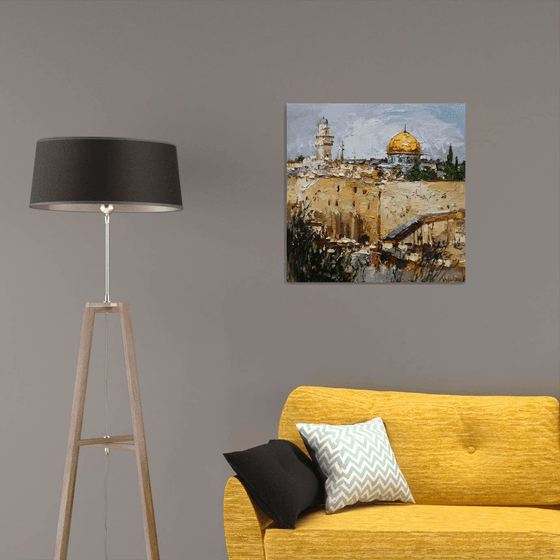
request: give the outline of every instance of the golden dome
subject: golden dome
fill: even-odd
[[[409,133],[406,130],[394,136],[390,141],[387,148],[387,154],[402,153],[416,154],[421,155],[421,146],[417,139]]]

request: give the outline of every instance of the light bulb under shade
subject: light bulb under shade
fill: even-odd
[[[31,208],[51,210],[83,212],[100,212],[100,205],[112,204],[115,212],[169,212],[183,209],[176,147],[168,143],[133,139],[89,137],[42,138],[37,143],[30,204]]]

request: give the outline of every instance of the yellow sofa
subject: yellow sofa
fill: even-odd
[[[292,392],[286,401],[279,424],[279,438],[290,440],[306,451],[295,423],[355,424],[378,416],[383,419],[395,456],[415,499],[416,504],[358,504],[328,516],[322,507],[303,513],[293,530],[279,527],[262,512],[236,477],[228,479],[224,499],[224,526],[229,560],[560,560],[560,413],[558,400],[548,397],[456,396],[307,387],[299,387]]]

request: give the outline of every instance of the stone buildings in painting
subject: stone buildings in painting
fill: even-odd
[[[436,266],[444,272],[442,281],[465,281],[465,181],[443,181],[443,163],[424,158],[419,141],[406,130],[392,137],[387,146],[387,157],[382,159],[351,159],[345,157],[343,143],[339,147],[338,157],[333,159],[334,136],[330,132],[328,121],[324,118],[319,122],[316,137],[317,156],[287,163],[287,217],[289,222],[293,211],[305,204],[311,212],[312,223],[319,236],[332,247],[342,247],[361,256],[370,267],[370,281],[392,281],[389,276],[381,277],[375,274],[374,267],[393,267],[412,271],[424,262],[426,254],[434,255],[434,248],[438,248]],[[403,178],[417,160],[437,173],[437,179],[432,181],[409,181]]]

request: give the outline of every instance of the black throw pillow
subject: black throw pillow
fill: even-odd
[[[286,527],[293,529],[298,517],[304,510],[324,502],[324,487],[312,462],[295,444],[286,440],[270,440],[268,444],[262,445],[239,452],[225,453],[224,456],[252,497],[262,510],[273,520]]]

